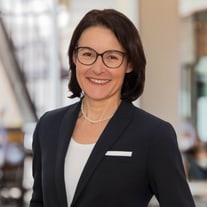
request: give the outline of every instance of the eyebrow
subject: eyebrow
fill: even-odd
[[[95,49],[88,46],[76,46],[75,49],[82,48],[90,49],[93,50],[98,54],[102,54],[109,51],[110,52],[119,52],[123,54],[126,54],[126,52],[121,50],[115,49],[109,49],[104,51],[100,53],[95,50]]]

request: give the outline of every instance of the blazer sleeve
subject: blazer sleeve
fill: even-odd
[[[32,151],[33,149],[33,165],[32,172],[34,181],[33,186],[33,190],[32,197],[30,201],[30,207],[43,207],[43,199],[42,192],[41,179],[42,181],[41,174],[41,152],[39,140],[39,135],[40,121],[39,121],[36,126],[33,136]]]
[[[156,131],[153,135],[153,139],[151,143],[148,160],[149,175],[150,185],[153,192],[159,202],[160,207],[195,207],[195,206],[187,181],[185,175],[184,169],[180,152],[178,148],[177,139],[175,132],[172,126],[168,123],[164,122],[157,126]]]

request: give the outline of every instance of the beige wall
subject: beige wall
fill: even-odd
[[[179,107],[179,70],[180,66],[179,53],[179,25],[178,2],[177,0],[158,0],[154,1],[148,0],[139,0],[139,26],[144,46],[147,59],[146,84],[144,93],[140,100],[140,106],[144,109],[172,123],[176,129],[178,127]]]

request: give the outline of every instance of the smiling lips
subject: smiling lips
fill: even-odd
[[[111,81],[109,80],[105,80],[101,79],[103,80],[99,79],[89,78],[90,81],[96,84],[101,84],[102,85],[107,83]]]

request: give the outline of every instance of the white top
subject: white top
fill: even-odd
[[[67,153],[66,152],[65,163],[64,175],[66,191],[68,206],[70,206],[75,193],[76,188],[80,177],[84,167],[88,159],[95,144],[83,144],[77,143],[72,137],[71,139]]]

